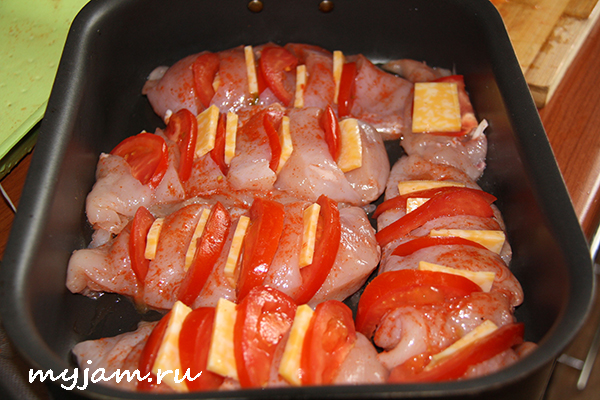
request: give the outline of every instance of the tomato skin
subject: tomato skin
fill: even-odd
[[[229,167],[225,162],[226,128],[226,114],[222,113],[219,118],[216,134],[214,148],[210,151],[210,155],[213,160],[219,167],[223,175],[227,175]]]
[[[271,151],[271,158],[269,164],[270,169],[276,173],[281,155],[282,149],[280,141],[278,132],[276,127],[281,121],[276,121],[276,117],[270,113],[266,112],[263,117],[263,122],[264,128],[267,134]]]
[[[268,382],[274,353],[278,344],[291,327],[294,319],[297,306],[291,297],[273,288],[262,286],[253,288],[243,299],[237,307],[237,314],[234,331],[234,346],[239,382],[243,388],[256,387],[265,387]]]
[[[341,365],[356,342],[356,332],[350,308],[340,301],[330,300],[317,305],[304,339],[301,360],[301,376],[303,385],[314,385],[331,384],[335,378]]]
[[[215,93],[212,84],[216,74],[219,71],[220,63],[218,55],[214,53],[203,53],[197,57],[192,65],[192,69],[194,81],[194,87],[197,99],[198,99],[204,108],[208,108]]]
[[[143,132],[135,136],[128,137],[116,146],[111,152],[111,154],[123,157],[130,166],[132,175],[143,185],[148,185],[151,189],[155,189],[162,180],[166,172],[168,165],[168,149],[166,143],[162,137],[151,133]]]
[[[415,229],[423,225],[430,220],[443,216],[468,215],[483,217],[493,217],[494,213],[486,196],[482,195],[478,191],[464,190],[467,188],[458,188],[447,193],[443,193],[433,197],[415,210],[405,215],[376,233],[376,239],[382,247],[393,241],[406,235]]]
[[[339,157],[341,146],[341,133],[338,120],[332,107],[329,104],[321,114],[320,121],[321,128],[324,130],[325,136],[325,140],[328,146],[331,155],[336,162]]]
[[[357,75],[357,67],[355,62],[344,63],[340,80],[340,85],[338,97],[338,114],[340,118],[350,115],[355,96],[355,79]]]
[[[131,262],[131,266],[139,282],[143,283],[147,274],[149,264],[149,260],[145,258],[145,250],[148,233],[155,219],[151,213],[143,206],[138,208],[132,221],[129,243],[129,250]]]
[[[137,382],[137,390],[142,391],[150,391],[158,386],[156,385],[157,379],[156,375],[151,372],[154,364],[168,324],[170,316],[170,312],[167,312],[153,329],[144,346],[138,364],[138,369],[140,372],[140,376],[143,377],[149,374],[149,378]],[[151,377],[151,381],[147,380]]]
[[[186,380],[186,385],[190,391],[216,390],[220,387],[225,378],[206,369],[208,358],[209,347],[208,344],[211,340],[215,313],[215,309],[211,307],[201,307],[190,312],[183,323],[179,338],[179,352],[182,370],[180,374],[184,374],[189,369],[190,371],[189,376],[193,378],[200,373],[200,376],[193,380]]]
[[[466,278],[461,276],[434,271],[409,270],[387,271],[374,279],[367,285],[359,301],[356,318],[356,329],[370,339],[382,318],[390,311],[399,307],[409,305],[421,305],[441,303],[457,298],[467,296],[474,292],[480,292],[481,288],[477,284]]]
[[[237,287],[237,296],[238,300],[243,299],[250,291],[254,287],[262,285],[278,247],[283,228],[285,214],[283,205],[277,202],[261,198],[255,198],[249,212],[250,220],[250,224],[244,237],[242,263],[241,261],[239,281]]]
[[[231,224],[231,217],[229,213],[221,203],[217,202],[213,207],[211,211],[203,232],[197,243],[197,246],[193,261],[186,274],[179,289],[178,300],[182,301],[185,305],[191,306],[201,291],[212,271],[223,249],[225,241],[228,235]]]
[[[268,86],[265,80],[264,76],[260,62],[259,62],[256,67],[257,85],[258,89],[258,93],[261,94]]]
[[[438,245],[468,245],[482,249],[486,249],[486,247],[476,242],[460,237],[448,237],[424,236],[423,237],[419,237],[401,244],[390,254],[393,255],[404,257],[409,255],[421,249]]]
[[[298,304],[305,304],[310,300],[323,284],[332,268],[336,258],[341,237],[341,225],[337,203],[324,195],[321,195],[317,201],[321,208],[319,218],[319,225],[322,229],[317,231],[317,239],[314,252],[312,264],[306,266],[300,270],[302,278],[302,283],[300,292],[297,296],[296,300]]]
[[[295,56],[283,47],[275,46],[264,48],[261,54],[259,61],[260,70],[267,85],[275,95],[285,106],[289,105],[294,95],[293,91],[287,90],[284,83],[285,73],[291,71],[296,68],[298,61]]]
[[[371,217],[376,218],[384,212],[393,209],[406,209],[407,201],[408,198],[431,198],[439,194],[460,191],[472,191],[487,199],[490,204],[496,200],[496,197],[488,193],[478,189],[452,186],[448,186],[446,187],[432,188],[397,196],[384,201],[377,208]]]
[[[197,136],[197,120],[193,113],[186,109],[181,109],[171,116],[168,124],[164,132],[166,137],[176,142],[180,151],[180,163],[178,172],[180,180],[184,182],[188,180],[191,175],[193,165]]]
[[[429,369],[424,365],[417,367],[402,364],[396,367],[392,370],[388,381],[392,383],[423,382],[444,381],[458,379],[466,373],[469,367],[485,361],[510,348],[523,342],[524,330],[524,325],[520,323],[504,325],[488,335],[479,339],[467,346],[461,349],[456,353],[438,362]]]

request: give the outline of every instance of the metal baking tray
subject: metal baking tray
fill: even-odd
[[[589,251],[542,125],[499,14],[491,3],[479,0],[386,0],[368,1],[333,0],[333,10],[324,13],[318,0],[263,0],[261,12],[251,12],[245,0],[93,0],[79,14],[72,25],[62,57],[5,255],[0,276],[2,321],[11,340],[34,369],[59,371],[74,367],[70,351],[77,342],[132,331],[141,317],[129,301],[115,295],[105,295],[96,300],[69,293],[65,286],[66,266],[72,251],[86,247],[92,235],[84,213],[85,197],[92,187],[99,153],[109,151],[125,137],[163,124],[140,91],[147,76],[157,65],[170,65],[182,57],[202,50],[219,51],[243,44],[302,42],[316,44],[331,50],[342,49],[346,54],[362,53],[376,63],[399,58],[416,59],[463,74],[478,117],[489,121],[487,168],[479,182],[484,189],[497,196],[514,252],[512,269],[524,288],[525,301],[515,315],[526,324],[526,339],[540,344],[538,349],[518,363],[495,374],[471,380],[432,384],[316,387],[188,394],[174,397],[215,398],[457,398],[539,398],[545,389],[555,359],[581,328],[592,299],[594,281]],[[124,392],[92,383],[80,395],[96,398],[147,398],[155,395]],[[397,143],[387,143],[393,158],[400,152]]]

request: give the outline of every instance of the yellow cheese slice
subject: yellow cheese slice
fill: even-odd
[[[453,355],[453,354],[477,340],[487,336],[499,328],[491,320],[487,320],[457,341],[439,353],[432,356],[432,361],[425,367],[425,371],[433,367],[442,360]]]
[[[302,353],[302,349],[305,336],[314,312],[308,305],[304,304],[297,308],[295,316],[281,360],[279,368],[279,374],[289,383],[294,386],[301,386],[301,372],[300,367]]]
[[[249,224],[250,218],[246,216],[241,216],[238,221],[236,227],[232,240],[225,267],[224,268],[224,275],[229,281],[232,287],[236,287],[235,274],[239,259],[243,243],[243,240]]]
[[[430,199],[428,198],[409,198],[407,199],[406,212],[407,214],[413,211],[422,205]]]
[[[154,260],[156,254],[157,246],[161,230],[164,222],[164,218],[156,218],[153,222],[147,236],[145,251],[145,258],[149,260]]]
[[[306,77],[307,79],[306,70],[306,65],[298,65],[296,69],[296,86],[294,106],[296,108],[300,108],[304,107],[304,93],[306,85]]]
[[[220,75],[218,70],[217,73],[216,73],[212,83],[213,90],[216,92],[220,86],[221,84],[221,80]]]
[[[302,244],[299,259],[299,267],[302,268],[312,264],[316,239],[316,234],[320,209],[320,205],[315,202],[304,210],[303,217],[303,233]]]
[[[235,157],[236,139],[237,134],[238,122],[239,118],[237,114],[233,112],[228,112],[226,119],[225,145],[224,160],[227,165],[230,165],[231,161]]]
[[[473,271],[456,269],[436,264],[423,261],[420,261],[418,269],[421,270],[437,271],[460,276],[467,278],[481,287],[482,291],[486,292],[490,291],[495,279],[495,273],[488,271]]]
[[[345,64],[345,58],[342,51],[337,50],[333,52],[333,76],[335,85],[334,100],[334,104],[338,104],[339,91],[340,87],[341,78],[344,62]]]
[[[281,147],[281,152],[279,161],[277,169],[277,173],[279,173],[291,155],[293,151],[293,144],[291,136],[290,127],[290,120],[288,116],[283,116],[279,130],[279,136]]]
[[[459,237],[473,241],[478,243],[499,255],[505,242],[505,233],[501,230],[472,230],[450,229],[435,229],[430,231],[429,236]]]
[[[258,96],[259,92],[258,89],[258,85],[256,71],[255,60],[252,46],[245,46],[244,49],[245,59],[247,74],[249,93],[254,96]]]
[[[399,194],[402,195],[408,194],[413,192],[444,187],[465,187],[465,183],[450,181],[444,181],[422,180],[410,180],[408,181],[403,181],[398,183]]]
[[[340,154],[337,163],[339,168],[344,172],[348,172],[362,166],[362,142],[360,130],[357,119],[352,118],[347,118],[340,121],[339,123],[341,135],[341,145]]]
[[[201,236],[207,221],[210,214],[210,209],[203,209],[199,220],[196,226],[186,253],[185,259],[184,270],[187,271],[191,265],[193,261],[195,254],[197,246],[197,241]]]
[[[185,371],[182,371],[179,353],[179,336],[183,322],[187,316],[192,310],[182,302],[176,301],[171,312],[165,333],[152,368],[152,372],[162,379],[165,383],[177,392],[187,392],[188,390],[185,381],[181,381]],[[176,381],[175,372],[179,371]],[[166,371],[173,371],[167,374]]]
[[[412,131],[417,133],[422,132],[457,132],[461,130],[461,117],[458,96],[458,91],[456,83],[444,82],[417,82],[414,86],[414,95],[413,112]]]
[[[217,304],[213,329],[207,363],[207,369],[220,375],[238,380],[237,368],[234,350],[234,332],[236,316],[237,316],[236,304],[221,297]]]
[[[217,106],[212,105],[197,116],[197,121],[198,131],[195,152],[195,157],[199,158],[203,156],[214,148],[217,127],[219,115],[219,110]]]

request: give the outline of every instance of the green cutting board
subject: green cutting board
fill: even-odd
[[[69,28],[74,18],[88,0],[0,0],[0,177],[2,177],[32,148],[37,136],[38,124],[43,117]]]

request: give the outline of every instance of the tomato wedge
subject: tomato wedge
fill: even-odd
[[[454,354],[443,359],[438,362],[430,368],[426,366],[416,367],[405,363],[398,366],[392,370],[388,382],[397,383],[443,381],[457,379],[464,375],[470,367],[485,361],[516,345],[523,343],[524,327],[523,323],[515,323],[502,326],[490,334],[473,342],[469,345],[459,350]]]
[[[130,166],[132,175],[141,183],[155,189],[161,181],[165,174],[168,166],[168,149],[166,143],[162,137],[151,133],[143,132],[135,136],[128,137],[115,147],[111,152],[111,154],[123,157]]]
[[[138,208],[132,221],[129,243],[129,249],[131,264],[133,270],[140,283],[143,283],[147,274],[149,264],[149,260],[145,258],[145,251],[148,233],[155,219],[151,213],[143,206]]]
[[[216,74],[219,71],[220,63],[218,55],[214,53],[203,53],[197,57],[192,66],[195,93],[197,98],[204,108],[208,108],[215,93],[213,86],[213,82]]]
[[[187,316],[182,325],[179,337],[179,353],[182,370],[182,376],[189,369],[189,377],[194,378],[199,374],[199,376],[193,380],[186,380],[186,385],[190,391],[216,390],[220,387],[224,379],[221,375],[216,374],[207,370],[207,366],[209,346],[207,345],[211,340],[215,313],[215,309],[211,307],[201,307],[190,312]]]
[[[256,198],[253,203],[249,211],[250,223],[244,238],[242,262],[241,261],[239,281],[237,287],[237,296],[238,300],[243,299],[250,291],[254,287],[262,285],[278,247],[283,228],[285,214],[283,205],[277,202],[261,198]]]
[[[321,207],[315,247],[312,264],[306,266],[300,270],[302,278],[302,284],[298,296],[296,300],[298,304],[304,304],[308,302],[320,288],[324,282],[332,268],[336,258],[340,242],[341,234],[341,225],[338,207],[336,202],[322,194],[317,201]]]
[[[330,300],[317,305],[304,339],[301,359],[302,385],[311,385],[331,384],[336,376],[341,365],[355,344],[356,338],[356,333],[351,309],[340,301]]]
[[[411,305],[426,305],[446,302],[453,299],[467,296],[474,292],[480,292],[481,288],[477,284],[466,278],[461,276],[434,271],[408,270],[388,271],[373,279],[366,287],[359,301],[356,318],[356,329],[370,339],[382,318],[390,311],[402,306]]]
[[[283,337],[291,327],[295,316],[296,304],[289,296],[275,289],[268,287],[260,286],[252,289],[237,306],[237,314],[234,331],[234,346],[239,382],[243,388],[256,387],[265,387],[268,381],[275,349]]]
[[[407,214],[381,230],[375,235],[378,242],[382,247],[395,240],[408,234],[415,229],[423,225],[430,220],[444,216],[467,215],[483,217],[491,217],[495,214],[490,206],[488,197],[481,194],[485,192],[478,191],[474,191],[463,188],[456,188],[459,190],[454,190],[449,192],[436,195],[415,210]]]
[[[181,109],[171,116],[168,124],[164,132],[166,137],[176,142],[180,151],[180,161],[178,173],[180,178],[183,182],[187,181],[191,175],[193,165],[197,134],[197,120],[193,113],[186,109]]]
[[[460,237],[448,237],[427,236],[419,237],[401,244],[390,254],[405,257],[421,249],[433,246],[442,245],[468,245],[482,249],[486,249],[486,247],[476,242]]]
[[[268,138],[271,151],[271,158],[269,164],[270,169],[274,172],[276,172],[278,167],[281,155],[282,149],[280,141],[278,132],[276,127],[281,121],[275,121],[276,117],[267,112],[263,116],[263,124]]]
[[[261,94],[268,86],[265,80],[260,63],[261,62],[259,62],[256,68],[257,83],[258,89],[258,93]]]
[[[146,342],[142,351],[138,364],[138,368],[141,377],[149,376],[143,380],[138,380],[137,385],[137,389],[140,391],[151,391],[156,387],[157,377],[152,371],[152,369],[154,364],[168,324],[170,316],[170,312],[167,312],[153,329]]]
[[[219,167],[224,176],[228,174],[229,166],[225,163],[226,131],[226,123],[227,117],[225,113],[222,113],[219,118],[216,132],[214,148],[210,151],[210,155],[213,160]]]
[[[178,295],[178,299],[188,306],[191,306],[202,289],[211,273],[221,253],[231,225],[231,217],[229,213],[221,203],[217,202],[213,207],[207,221],[202,234],[199,239],[193,261],[186,274],[180,287]]]
[[[291,53],[283,47],[273,46],[264,49],[261,54],[259,61],[260,70],[267,85],[275,95],[285,106],[289,105],[294,96],[292,88],[286,88],[285,79],[285,74],[291,71],[295,73],[295,69],[298,63],[298,59]]]
[[[351,62],[349,63],[345,63],[342,70],[342,74],[340,80],[340,85],[338,97],[338,114],[340,118],[350,115],[355,96],[355,79],[357,75],[357,67],[355,62]]]
[[[469,133],[479,125],[474,114],[474,110],[471,103],[465,87],[464,78],[462,75],[452,75],[450,76],[442,77],[435,80],[434,82],[444,82],[455,83],[457,84],[459,103],[459,107],[461,115],[461,130],[456,132],[427,132],[430,134],[444,136],[451,136],[458,137],[463,136]]]
[[[328,146],[331,155],[336,162],[339,157],[341,146],[341,133],[338,120],[333,109],[329,104],[325,109],[321,114],[320,121],[321,128],[324,130],[325,136],[325,140]]]
[[[400,195],[384,201],[379,205],[371,217],[376,218],[384,212],[393,209],[406,209],[407,201],[408,198],[430,198],[439,194],[462,190],[473,191],[486,198],[491,205],[496,199],[496,197],[488,193],[481,190],[469,188],[452,186],[445,187],[442,187],[422,190],[403,195]]]

